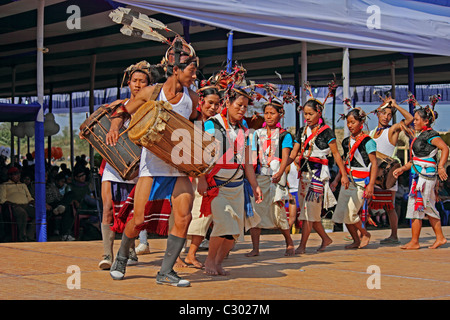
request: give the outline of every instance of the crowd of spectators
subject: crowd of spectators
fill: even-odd
[[[78,211],[93,217],[84,224],[95,228],[99,215],[100,202],[93,173],[90,169],[85,155],[76,157],[72,172],[64,162],[59,165],[53,165],[46,164],[45,171],[45,179],[47,235],[47,239],[69,241],[75,240],[74,227],[75,217],[74,212]],[[15,240],[20,241],[36,241],[35,210],[35,167],[34,160],[31,154],[27,154],[26,158],[21,161],[7,164],[6,156],[0,156],[0,242]],[[17,229],[17,239],[13,239],[13,228]]]

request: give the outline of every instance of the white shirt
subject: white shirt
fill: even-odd
[[[187,176],[175,168],[159,158],[146,148],[144,146],[142,149],[139,173],[139,176]],[[177,104],[172,104],[173,111],[176,112],[188,120],[192,112],[193,104],[189,94],[189,91],[187,87],[184,87],[183,92],[183,96]],[[168,101],[162,88],[156,101]],[[168,150],[169,153],[172,150]]]

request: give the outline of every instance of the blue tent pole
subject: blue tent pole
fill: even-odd
[[[233,47],[233,30],[232,30],[226,35],[228,36],[227,53],[227,71],[230,72],[231,72],[232,67]]]
[[[45,171],[44,138],[44,115],[43,106],[44,84],[43,65],[44,15],[44,0],[38,0],[37,21],[37,94],[40,107],[35,124],[35,191],[35,205],[36,227],[36,238],[38,242],[47,242],[46,210],[45,201],[46,197],[45,192]]]

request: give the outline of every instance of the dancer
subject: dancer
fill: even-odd
[[[255,204],[253,209],[262,220],[256,227],[250,229],[253,248],[249,253],[245,254],[246,257],[259,256],[259,246],[261,229],[273,229],[278,228],[284,236],[286,247],[285,255],[290,256],[294,255],[294,245],[290,233],[290,228],[284,206],[285,201],[289,199],[285,171],[282,175],[279,183],[272,183],[272,175],[280,169],[281,162],[286,162],[293,147],[293,139],[290,133],[280,127],[280,120],[284,113],[283,104],[270,97],[268,102],[264,104],[263,110],[265,123],[263,124],[263,128],[256,130],[253,135],[252,149],[253,155],[252,159],[257,159],[258,163],[256,178],[258,183],[263,193],[264,200],[258,204]]]
[[[192,217],[187,234],[191,239],[189,250],[185,259],[185,263],[200,269],[203,268],[203,264],[197,259],[196,254],[209,229],[212,222],[212,215],[206,217],[204,216],[200,216],[200,210],[202,199],[202,194],[196,192],[197,186],[197,179],[193,179],[193,186],[195,194],[192,212]],[[218,87],[207,82],[202,82],[200,88],[197,92],[200,98],[199,102],[200,116],[202,123],[206,121],[211,117],[215,116],[219,107],[220,101],[220,93],[219,95]]]
[[[342,141],[342,145],[344,152],[346,170],[350,177],[351,182],[348,188],[341,188],[339,193],[338,200],[332,219],[334,223],[345,223],[353,240],[352,244],[346,246],[347,249],[366,247],[369,243],[371,235],[363,226],[359,213],[361,207],[363,216],[367,214],[367,201],[372,198],[374,191],[374,186],[377,173],[376,146],[376,142],[363,132],[363,127],[366,120],[366,114],[359,108],[354,108],[346,115],[341,116],[347,120],[347,126],[351,135]],[[340,170],[331,186],[334,191],[342,174]],[[358,231],[360,232],[361,236],[359,236]]]
[[[205,176],[199,177],[197,190],[203,197],[201,208],[201,214],[205,216],[213,215],[213,228],[210,236],[208,256],[205,262],[205,272],[210,275],[229,275],[222,265],[223,261],[233,247],[236,241],[244,231],[245,223],[252,222],[255,217],[249,205],[251,200],[246,198],[247,193],[244,188],[252,188],[256,204],[262,200],[262,192],[257,183],[253,166],[250,160],[250,150],[248,142],[248,130],[243,120],[248,104],[252,102],[252,98],[246,91],[232,87],[227,93],[226,108],[220,113],[205,122],[205,130],[221,142],[222,150],[218,150],[221,157],[210,173]],[[244,174],[248,180],[248,185],[244,178]],[[259,222],[256,219],[255,224]]]
[[[190,286],[190,282],[178,276],[173,267],[185,243],[187,231],[191,218],[191,213],[193,198],[192,184],[188,176],[166,163],[146,148],[143,148],[140,162],[139,177],[135,190],[134,199],[134,215],[126,224],[120,248],[110,272],[111,277],[115,280],[120,280],[124,278],[130,245],[141,230],[145,229],[150,225],[158,224],[160,232],[167,233],[168,225],[168,218],[159,223],[152,218],[155,213],[161,218],[173,214],[174,224],[168,237],[166,250],[160,271],[157,273],[156,280],[157,284],[168,284],[173,286],[182,287]],[[163,63],[169,76],[162,86],[147,87],[141,90],[134,100],[121,109],[122,118],[126,118],[149,100],[166,101],[172,105],[174,111],[185,117],[193,120],[197,118],[198,94],[188,88],[195,82],[198,65],[198,60],[192,47],[181,38],[177,36],[166,53]],[[111,128],[107,136],[107,143],[115,145],[118,135],[118,130],[122,124],[121,117],[117,121],[112,123]]]
[[[370,133],[371,138],[377,143],[377,151],[389,157],[396,158],[396,147],[402,127],[411,125],[413,117],[409,112],[398,105],[394,99],[389,97],[382,100],[384,102],[373,112],[377,115],[378,121],[377,128],[373,129]],[[400,244],[397,233],[398,227],[398,217],[396,212],[394,203],[395,199],[395,195],[398,188],[398,182],[391,189],[383,190],[375,185],[373,200],[369,204],[369,208],[375,210],[382,209],[386,211],[388,217],[391,230],[390,236],[380,241],[381,244]],[[390,124],[393,115],[398,110],[404,118],[401,122],[391,125]]]
[[[123,180],[117,171],[106,162],[102,174],[101,192],[103,207],[103,215],[101,224],[103,248],[104,250],[102,259],[98,265],[101,270],[109,270],[113,262],[113,248],[116,232],[120,233],[124,232],[118,227],[117,220],[115,228],[113,226],[115,218],[121,206],[134,186],[137,182],[137,178],[130,180]],[[127,83],[130,89],[130,99],[118,100],[112,103],[111,106],[114,106],[120,103],[126,104],[134,99],[138,92],[145,87],[152,83],[152,77],[150,71],[150,64],[146,61],[140,61],[139,63],[129,66],[124,73],[124,80],[127,79]],[[133,241],[129,254],[128,265],[137,263],[138,259],[135,250]],[[127,128],[129,120],[123,125]]]
[[[414,115],[414,126],[416,135],[411,144],[410,153],[410,161],[400,168],[394,171],[394,176],[399,177],[402,173],[411,169],[413,180],[408,201],[406,218],[412,219],[411,227],[412,233],[412,238],[408,243],[401,247],[403,249],[420,249],[419,238],[423,219],[428,219],[436,236],[436,240],[429,248],[434,249],[439,247],[448,242],[442,232],[441,222],[439,213],[435,206],[436,196],[435,188],[438,175],[444,182],[448,177],[445,168],[449,153],[449,148],[440,136],[438,132],[434,131],[431,127],[437,117],[437,112],[434,111],[434,107],[417,108]],[[441,150],[441,159],[437,161],[437,152]]]
[[[329,181],[331,177],[329,172],[327,156],[332,154],[341,173],[340,178],[341,183],[344,188],[348,188],[349,182],[342,159],[338,151],[335,135],[329,126],[324,123],[323,116],[324,104],[316,99],[310,99],[303,106],[303,110],[306,126],[301,128],[297,133],[294,146],[287,163],[288,164],[292,163],[300,151],[300,183],[298,189],[298,197],[300,212],[299,220],[302,220],[302,235],[300,243],[295,252],[297,254],[305,253],[307,243],[312,229],[316,231],[321,238],[322,242],[317,251],[324,251],[328,245],[332,244],[332,240],[325,231],[321,221],[321,216],[323,208],[327,209],[335,205],[336,201],[330,188]],[[274,177],[274,181],[279,180],[279,173]]]

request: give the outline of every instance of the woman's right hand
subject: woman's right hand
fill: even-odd
[[[403,174],[404,170],[405,171],[403,166],[395,170],[394,171],[393,173],[394,177],[398,179],[399,176]]]

